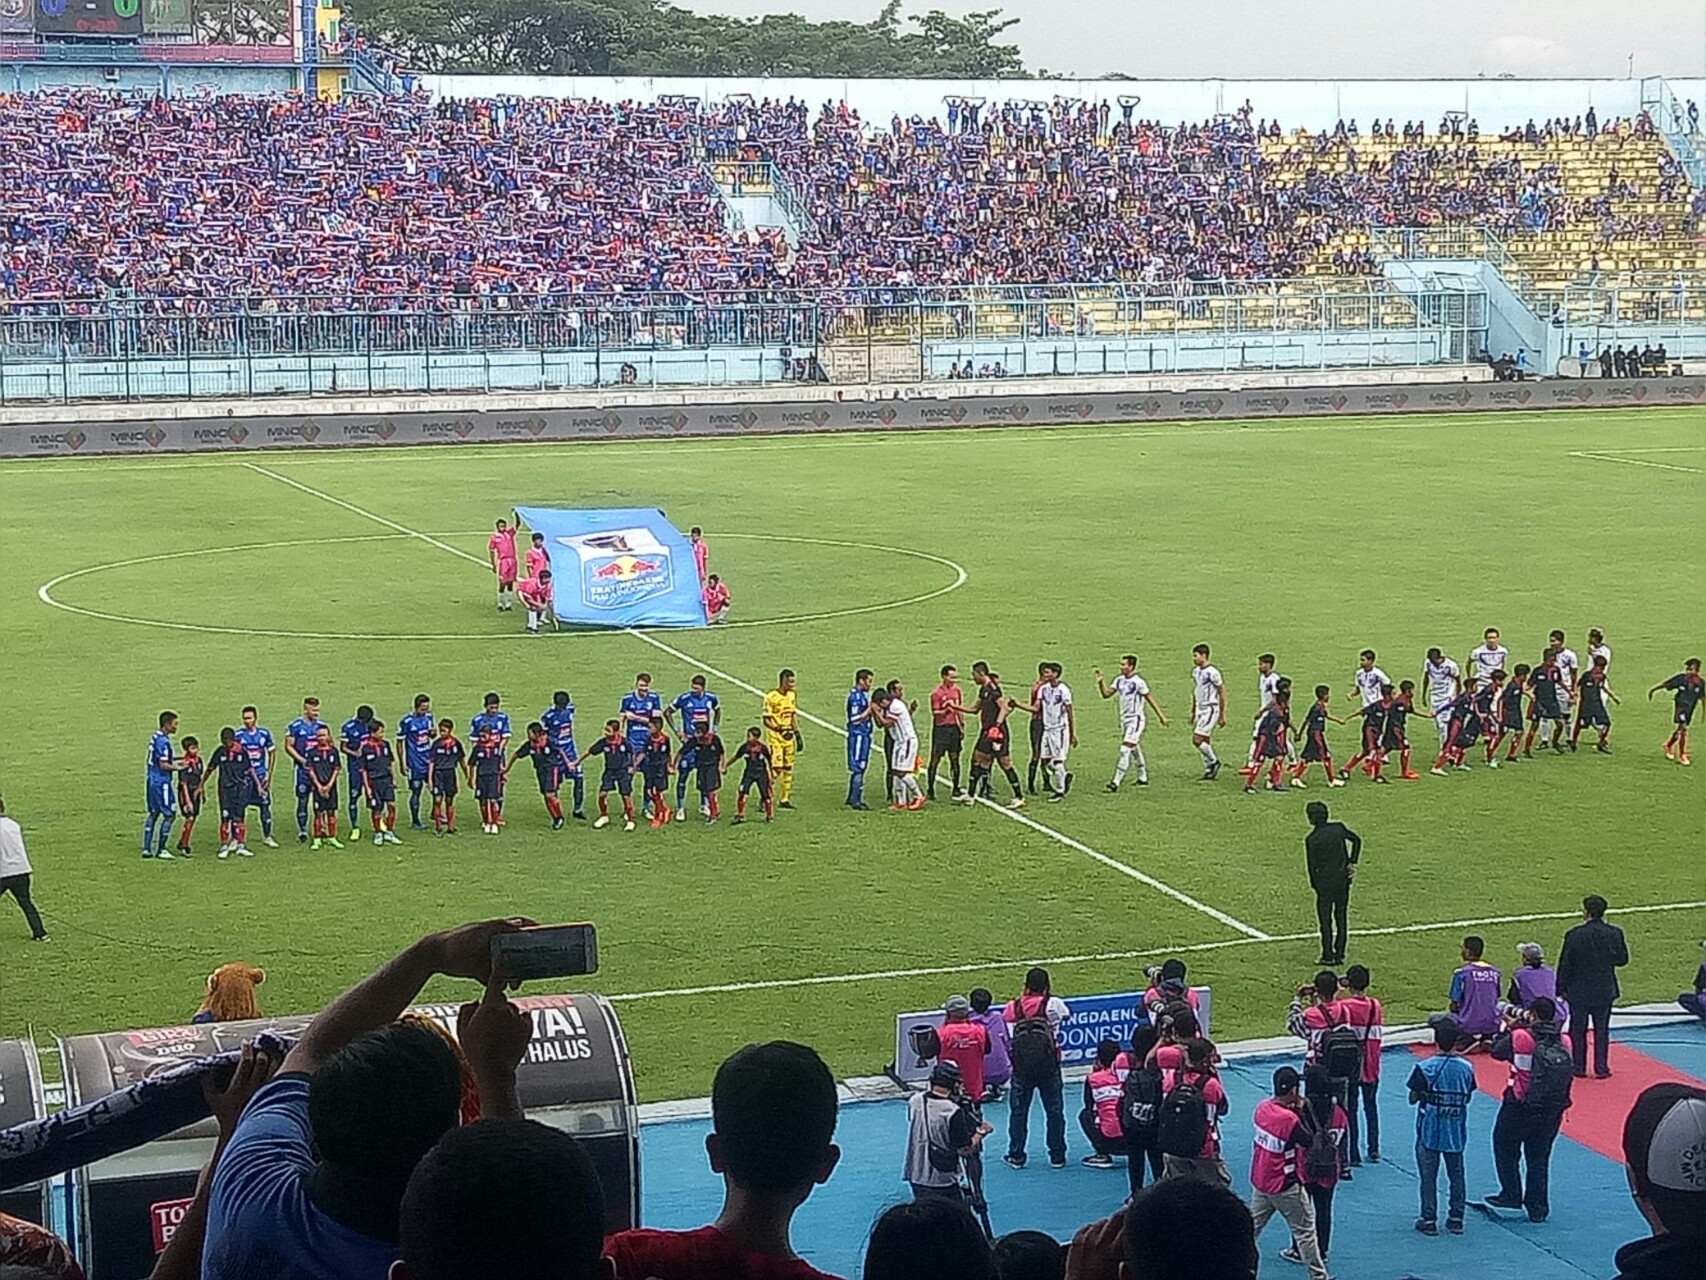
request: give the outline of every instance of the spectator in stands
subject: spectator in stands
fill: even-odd
[[[1033,967],[1026,974],[1023,993],[1008,1003],[1003,1014],[1013,1033],[1010,1052],[1013,1068],[1009,1106],[1009,1147],[1003,1161],[1016,1170],[1025,1166],[1029,1114],[1033,1095],[1040,1096],[1046,1121],[1046,1144],[1051,1167],[1064,1168],[1067,1154],[1059,1028],[1072,1016],[1067,1003],[1052,994],[1049,974],[1045,968]]]
[[[1467,1110],[1476,1088],[1474,1070],[1459,1054],[1466,1037],[1462,1028],[1449,1016],[1432,1018],[1436,1055],[1422,1060],[1413,1068],[1407,1083],[1410,1103],[1418,1107],[1416,1148],[1421,1202],[1415,1230],[1430,1236],[1438,1235],[1438,1176],[1441,1163],[1445,1165],[1448,1184],[1447,1230],[1453,1234],[1463,1234],[1466,1197],[1464,1166]]]
[[[865,1280],[995,1280],[994,1262],[989,1240],[963,1203],[943,1198],[928,1198],[890,1207],[876,1220],[868,1240],[862,1274]],[[618,1268],[623,1280],[629,1275]]]
[[[1103,1039],[1098,1044],[1094,1063],[1084,1082],[1083,1105],[1079,1114],[1080,1126],[1092,1148],[1092,1154],[1084,1158],[1083,1164],[1096,1168],[1115,1168],[1114,1156],[1128,1154],[1120,1116],[1120,1102],[1123,1091],[1123,1072],[1116,1069],[1116,1060],[1121,1057],[1120,1042],[1114,1039]]]
[[[418,1164],[404,1193],[399,1220],[399,1260],[391,1267],[390,1280],[467,1280],[481,1275],[506,1280],[597,1280],[613,1276],[614,1266],[602,1257],[606,1200],[590,1155],[567,1133],[530,1120],[512,1117],[490,1119],[448,1132]]]
[[[1259,1263],[1253,1221],[1248,1206],[1225,1186],[1192,1179],[1175,1179],[1152,1184],[1112,1216],[1081,1228],[1068,1249],[1068,1275],[1071,1280],[1100,1280],[1117,1274],[1119,1280],[1254,1280]]]
[[[262,1015],[254,989],[265,980],[265,971],[237,961],[219,966],[206,980],[206,994],[200,1007],[191,1020],[193,1024],[228,1022],[259,1019]]]
[[[992,1247],[996,1280],[1064,1280],[1067,1250],[1051,1236],[1039,1231],[1023,1230],[1009,1233],[999,1238]]]
[[[1273,1096],[1257,1106],[1253,1120],[1255,1132],[1250,1176],[1252,1184],[1251,1212],[1257,1237],[1276,1213],[1291,1227],[1293,1245],[1313,1280],[1329,1280],[1319,1249],[1312,1203],[1298,1176],[1298,1150],[1309,1145],[1309,1131],[1302,1118],[1305,1104],[1299,1093],[1300,1076],[1295,1069],[1286,1065],[1273,1072]]]
[[[1506,1014],[1507,1029],[1492,1042],[1491,1055],[1512,1065],[1492,1135],[1493,1154],[1501,1190],[1485,1202],[1498,1208],[1526,1209],[1531,1222],[1543,1222],[1549,1214],[1549,1165],[1551,1150],[1570,1099],[1569,1039],[1561,1036],[1556,1005],[1550,997],[1538,996],[1527,1009],[1513,1009]],[[1522,1162],[1527,1164],[1527,1186],[1525,1195]]]
[[[1012,1069],[1010,1057],[1011,1033],[1002,1008],[993,1007],[992,993],[988,989],[978,988],[970,991],[969,998],[973,1019],[984,1026],[989,1042],[989,1051],[984,1064],[985,1089],[980,1101],[987,1103],[998,1101],[1003,1087],[1012,1079]]]
[[[1344,977],[1344,987],[1339,996],[1338,1007],[1345,1021],[1362,1041],[1363,1054],[1360,1078],[1347,1096],[1349,1165],[1355,1167],[1363,1163],[1359,1150],[1359,1115],[1369,1163],[1380,1161],[1380,1139],[1377,1095],[1381,1072],[1384,1029],[1384,1011],[1381,1002],[1367,993],[1372,978],[1366,966],[1358,964],[1347,967]]]
[[[1502,974],[1497,967],[1483,960],[1485,941],[1476,934],[1464,937],[1461,954],[1464,963],[1454,972],[1449,991],[1449,1008],[1454,1021],[1471,1045],[1476,1042],[1488,1043],[1501,1028],[1499,1013]]]
[[[940,1060],[954,1063],[959,1069],[963,1086],[968,1096],[975,1100],[983,1098],[985,1086],[985,1063],[990,1050],[989,1032],[981,1022],[972,1019],[970,1003],[966,997],[954,995],[944,1003],[944,1021],[938,1031]]]
[[[1706,960],[1698,968],[1693,983],[1693,991],[1679,994],[1678,1003],[1681,1007],[1706,1025]],[[1701,946],[1706,950],[1706,941],[1702,941]]]
[[[1617,1253],[1618,1280],[1692,1280],[1700,1274],[1702,1257],[1706,1257],[1706,1164],[1700,1157],[1706,1149],[1706,1090],[1668,1081],[1647,1087],[1637,1098],[1624,1123],[1622,1143],[1628,1182],[1636,1205],[1651,1227],[1653,1235],[1623,1246]]]
[[[261,1088],[244,1111],[212,1179],[202,1274],[208,1280],[245,1280],[263,1274],[337,1275],[342,1280],[383,1280],[396,1256],[398,1209],[406,1183],[417,1162],[458,1120],[462,1080],[456,1057],[436,1035],[394,1021],[435,974],[485,983],[483,1000],[461,1007],[459,1032],[488,1117],[520,1114],[513,1072],[531,1036],[531,1022],[502,997],[502,977],[491,972],[492,937],[533,923],[514,919],[473,924],[423,938],[328,1005],[298,1038],[276,1078]]]
[[[33,941],[44,942],[48,940],[48,935],[31,895],[32,868],[18,823],[6,815],[4,801],[0,798],[0,898],[10,892],[18,903],[30,928]]]
[[[1612,378],[1616,361],[1612,347],[1608,345],[1602,349],[1599,356],[1600,376],[1607,379]]]
[[[724,1179],[723,1210],[711,1225],[690,1231],[632,1230],[613,1235],[605,1246],[622,1280],[717,1280],[730,1275],[757,1276],[772,1280],[832,1280],[797,1256],[791,1244],[790,1226],[795,1213],[814,1188],[830,1179],[841,1154],[833,1142],[838,1106],[835,1081],[818,1053],[796,1042],[778,1041],[742,1048],[719,1067],[712,1086],[712,1131],[705,1140],[711,1169]]]
[[[1601,1079],[1610,1078],[1609,1039],[1611,1008],[1621,992],[1615,970],[1629,963],[1629,954],[1622,930],[1604,921],[1608,902],[1600,895],[1589,895],[1583,899],[1583,922],[1566,933],[1560,955],[1556,981],[1557,995],[1569,1005],[1569,1026],[1576,1077],[1587,1075],[1587,1037],[1590,1020],[1594,1035],[1594,1075]]]

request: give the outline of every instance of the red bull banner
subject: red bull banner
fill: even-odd
[[[602,627],[693,627],[706,625],[701,589],[690,542],[659,510],[642,508],[590,509],[518,508],[517,521],[543,536],[550,559],[556,616],[562,624]]]

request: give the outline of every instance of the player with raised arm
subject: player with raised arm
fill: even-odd
[[[360,806],[365,790],[361,769],[360,747],[367,740],[374,715],[372,706],[362,704],[357,708],[354,716],[344,722],[340,729],[340,749],[343,755],[346,775],[347,805],[351,839],[359,839],[361,833]]]
[[[1484,684],[1491,679],[1493,671],[1501,669],[1509,670],[1509,649],[1502,645],[1498,628],[1486,628],[1483,643],[1470,652],[1469,659],[1476,679]]]
[[[370,735],[360,751],[363,781],[374,834],[374,845],[402,844],[394,831],[396,816],[395,755],[383,732],[384,723],[376,718],[370,726]]]
[[[536,721],[526,727],[524,744],[517,748],[503,768],[506,775],[515,762],[525,757],[532,762],[545,808],[551,820],[551,830],[560,830],[564,824],[564,816],[558,794],[561,774],[557,749],[541,723]]]
[[[430,781],[431,751],[436,726],[431,711],[431,698],[423,693],[415,696],[412,712],[400,717],[397,738],[408,780],[411,823],[413,830],[425,830],[425,825],[421,819],[421,798]]]
[[[241,728],[236,731],[237,742],[249,753],[255,776],[255,790],[250,802],[259,809],[263,836],[262,844],[270,848],[277,848],[278,844],[272,833],[272,822],[270,786],[276,760],[276,748],[269,730],[258,724],[258,710],[253,706],[245,706],[241,712]]]
[[[874,706],[871,695],[874,673],[867,667],[857,671],[846,701],[846,744],[849,781],[846,806],[856,810],[867,810],[863,795],[875,724],[873,717]]]
[[[1594,727],[1598,733],[1596,751],[1602,754],[1611,754],[1608,743],[1611,724],[1609,711],[1605,704],[1608,697],[1612,703],[1620,705],[1620,700],[1610,688],[1608,680],[1608,659],[1601,655],[1596,655],[1589,670],[1581,675],[1577,688],[1577,717],[1570,741],[1571,752],[1576,751],[1583,727]]]
[[[777,687],[764,695],[762,717],[767,743],[771,750],[776,778],[777,806],[783,809],[793,809],[791,799],[794,766],[799,744],[797,709],[796,674],[792,669],[784,668],[779,673]]]
[[[320,724],[320,705],[318,697],[308,696],[303,699],[302,715],[287,726],[283,749],[295,765],[294,779],[296,802],[296,816],[299,844],[309,839],[310,801],[315,793],[310,775],[305,764],[306,749],[315,740]]]
[[[1330,710],[1331,693],[1329,685],[1320,685],[1315,688],[1315,700],[1306,714],[1303,732],[1304,743],[1292,776],[1292,786],[1305,788],[1304,778],[1311,763],[1320,763],[1326,772],[1330,788],[1345,786],[1344,780],[1335,774],[1330,747],[1326,734],[1326,724],[1330,722],[1344,725],[1347,721],[1332,714]]]
[[[1203,757],[1205,770],[1200,780],[1213,781],[1219,773],[1221,764],[1213,749],[1212,734],[1226,723],[1226,700],[1224,680],[1219,670],[1210,663],[1210,646],[1203,642],[1193,647],[1193,691],[1194,709],[1192,741]]]
[[[481,813],[483,834],[497,835],[502,824],[501,815],[504,776],[505,746],[495,728],[489,724],[474,735],[474,742],[467,754],[466,775]]]
[[[458,776],[466,765],[467,755],[462,742],[455,737],[453,720],[444,717],[438,723],[438,734],[431,747],[431,772],[432,812],[435,834],[439,836],[456,833],[455,822],[455,802],[458,791]]]
[[[1706,682],[1701,675],[1701,658],[1695,657],[1686,660],[1684,670],[1651,689],[1648,694],[1649,701],[1660,690],[1674,691],[1674,729],[1664,746],[1664,756],[1686,766],[1691,763],[1688,752],[1688,731],[1694,713],[1706,691]]]
[[[553,693],[552,704],[540,717],[540,721],[556,750],[560,779],[571,779],[573,784],[573,798],[572,817],[584,820],[584,774],[574,762],[577,758],[574,730],[575,709],[567,690],[558,690]]]
[[[1497,723],[1489,734],[1486,751],[1486,761],[1489,767],[1499,767],[1498,751],[1506,736],[1511,736],[1510,750],[1504,758],[1504,764],[1518,760],[1525,726],[1523,700],[1528,691],[1527,679],[1531,670],[1528,664],[1519,663],[1507,678],[1502,668],[1493,672],[1493,679],[1499,682],[1499,693],[1497,707]]]
[[[1580,660],[1575,651],[1567,646],[1565,632],[1554,628],[1549,637],[1559,675],[1558,690],[1558,703],[1562,719],[1554,726],[1551,744],[1554,751],[1562,751],[1575,703],[1575,688],[1581,672]]]
[[[518,560],[516,544],[516,530],[503,518],[496,521],[496,531],[488,538],[488,555],[497,583],[497,607],[499,611],[508,611],[513,608],[518,569]]]
[[[1461,668],[1437,646],[1427,651],[1423,669],[1423,687],[1426,691],[1427,703],[1437,729],[1441,747],[1445,746],[1449,725],[1447,709],[1461,690]]]
[[[940,669],[940,683],[930,694],[930,707],[932,723],[931,753],[926,772],[928,799],[936,799],[935,788],[939,764],[945,754],[950,764],[952,792],[951,799],[961,799],[961,759],[963,743],[963,711],[962,692],[957,683],[957,668],[950,663]]]
[[[635,829],[632,784],[634,752],[627,739],[625,726],[621,719],[611,719],[606,723],[604,735],[588,747],[587,756],[603,755],[603,768],[598,797],[599,816],[593,823],[594,829],[602,829],[610,823],[608,800],[611,791],[621,795],[625,823],[624,830],[630,832]]]
[[[199,753],[199,741],[193,736],[185,736],[181,743],[183,754],[179,759],[176,784],[179,811],[182,820],[177,847],[178,857],[192,857],[191,836],[205,800],[205,785],[206,763]]]
[[[764,744],[761,728],[754,726],[748,729],[746,738],[736,753],[743,763],[743,772],[737,796],[737,808],[733,826],[744,823],[748,791],[757,788],[765,822],[771,822],[774,816],[773,796],[771,782],[771,758],[769,748]]]
[[[1169,725],[1166,717],[1153,698],[1149,687],[1137,672],[1137,655],[1127,654],[1120,659],[1120,671],[1111,684],[1105,683],[1101,668],[1093,669],[1098,692],[1103,699],[1118,697],[1121,728],[1121,743],[1115,771],[1106,788],[1109,792],[1118,792],[1134,760],[1137,768],[1137,785],[1148,785],[1146,761],[1141,748],[1141,739],[1146,726],[1146,708],[1153,710],[1163,727]]]
[[[673,742],[666,728],[664,717],[653,718],[641,764],[646,797],[652,811],[650,825],[654,830],[665,826],[671,821],[671,810],[667,802],[672,760]]]
[[[321,724],[316,727],[316,734],[303,751],[303,766],[309,778],[313,805],[311,849],[318,850],[325,844],[337,849],[345,847],[337,837],[338,779],[342,770],[341,753],[334,742],[329,725]]]
[[[171,736],[177,729],[178,717],[175,712],[161,711],[157,719],[158,728],[151,738],[146,768],[146,813],[142,841],[142,857],[152,859],[173,860],[173,856],[167,847],[176,813],[174,775],[180,770]]]
[[[677,821],[686,821],[686,795],[688,780],[695,768],[691,743],[704,725],[709,724],[715,730],[720,727],[720,702],[716,695],[708,691],[706,675],[699,674],[692,677],[688,689],[676,697],[663,713],[667,725],[675,732],[680,743],[675,766],[676,772],[675,809]],[[679,713],[680,724],[675,723]]]
[[[1019,776],[1011,761],[1010,731],[1006,720],[1015,703],[1004,695],[998,674],[991,671],[987,663],[980,660],[973,665],[973,682],[977,685],[976,708],[979,719],[979,736],[972,753],[970,784],[961,802],[968,805],[989,797],[991,771],[998,763],[1014,792],[1008,808],[1024,808],[1025,801]]]
[[[246,844],[247,827],[246,812],[256,789],[252,760],[247,751],[237,740],[235,730],[229,726],[221,729],[220,744],[209,758],[208,768],[216,777],[221,820],[221,843],[216,857],[223,860],[235,853],[243,857],[253,856]]]

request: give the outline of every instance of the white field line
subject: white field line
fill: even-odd
[[[1266,421],[1262,419],[1179,421],[1138,428],[1113,423],[1101,428],[1078,423],[1011,425],[987,428],[941,427],[843,433],[832,435],[766,436],[743,442],[719,442],[714,436],[693,440],[566,440],[536,447],[500,443],[454,446],[454,456],[559,457],[564,449],[588,448],[604,451],[638,450],[649,454],[783,452],[844,448],[872,448],[901,439],[949,434],[1006,435],[1012,433],[1049,433],[1051,440],[1090,441],[1177,437],[1181,439],[1243,434],[1298,434],[1316,432],[1399,430],[1417,426],[1418,415],[1392,419]],[[81,471],[125,461],[132,470],[211,470],[253,465],[242,460],[255,451],[209,453],[198,459],[173,460],[152,455],[91,455],[83,459],[0,459],[0,475]],[[270,467],[312,466],[334,457],[402,457],[415,450],[440,446],[354,446],[266,456]],[[1552,410],[1428,415],[1433,423],[1471,426],[1483,420],[1533,419]],[[1699,411],[1694,406],[1655,406],[1638,411],[1642,419]]]
[[[713,984],[608,995],[613,1002],[631,1002],[707,995],[846,984],[1024,968],[1034,964],[1050,967],[1071,964],[1130,962],[1138,959],[1207,952],[1256,945],[1315,941],[1318,935],[1313,932],[1249,937],[1177,946],[1036,958],[1011,959],[822,976]],[[1351,937],[1375,937],[1520,923],[1579,919],[1580,911],[1523,914],[1350,930]],[[1617,915],[1655,913],[1706,908],[1706,900],[1619,908]]]
[[[1644,459],[1623,457],[1609,453],[1594,451],[1572,451],[1570,456],[1584,459],[1695,474],[1706,474],[1706,469]]]
[[[985,805],[1094,860],[1201,912],[1256,941],[1269,940],[1269,935],[1175,889],[1127,864],[1103,854],[1064,834],[1011,810],[983,801]],[[419,539],[486,568],[485,561],[437,539],[256,464],[244,463],[249,469],[399,532]],[[639,629],[623,628],[624,632],[692,667],[760,697],[764,691],[737,677],[701,662],[691,655]],[[844,727],[802,710],[800,715],[811,723],[842,736],[847,735]]]

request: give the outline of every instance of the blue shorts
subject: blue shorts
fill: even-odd
[[[424,763],[417,766],[412,763],[407,767],[408,781],[411,787],[424,786],[430,781],[430,766]]]
[[[270,807],[270,791],[263,789],[260,781],[252,781],[249,787],[246,802],[249,806],[258,807]]]
[[[847,739],[847,764],[850,772],[863,772],[867,769],[870,756],[873,736],[871,733],[850,733]]]
[[[147,800],[147,812],[152,815],[158,815],[170,818],[176,816],[176,787],[170,778],[158,782],[149,781],[146,786]]]
[[[297,797],[309,797],[315,795],[310,776],[304,768],[298,765],[295,771],[295,793]]]

